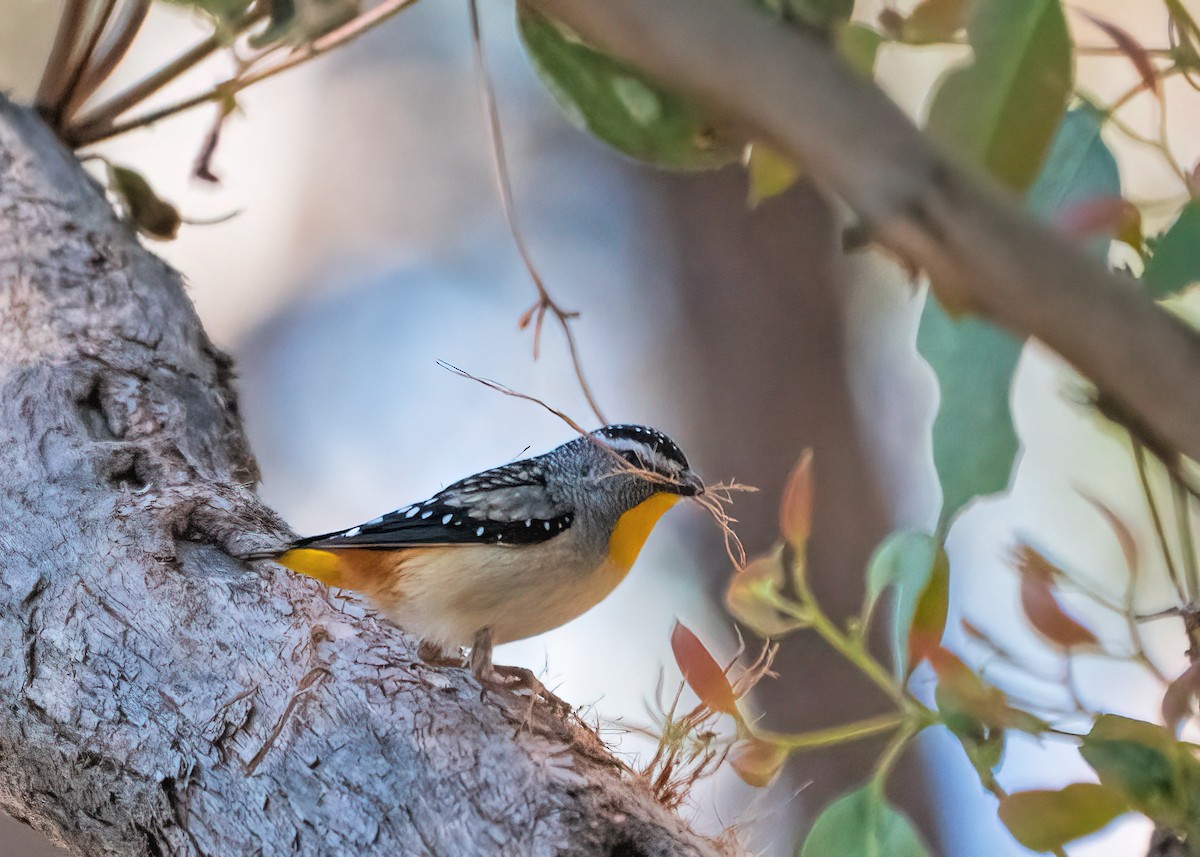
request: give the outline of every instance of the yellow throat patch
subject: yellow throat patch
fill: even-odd
[[[663,514],[679,500],[679,495],[660,491],[626,512],[620,517],[610,539],[608,554],[610,562],[623,574],[629,571],[653,528]]]

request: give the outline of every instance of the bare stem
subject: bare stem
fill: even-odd
[[[110,29],[109,36],[95,52],[95,59],[84,72],[83,76],[65,107],[64,118],[69,121],[74,112],[83,104],[110,75],[127,53],[149,12],[151,0],[129,0],[122,6],[119,18]]]
[[[547,312],[553,315],[563,331],[579,386],[589,406],[601,424],[607,422],[586,379],[571,323],[579,313],[565,310],[552,298],[534,263],[517,220],[495,91],[487,66],[478,11],[478,0],[469,0],[468,5],[476,67],[480,83],[480,92],[488,122],[494,173],[505,219],[521,259],[537,291],[537,302],[522,316],[522,327],[534,319],[534,360],[538,358],[544,318]]]
[[[1146,500],[1163,557],[1171,580],[1182,604],[1190,604],[1190,598],[1186,593],[1174,561],[1169,545],[1160,513],[1148,478],[1145,447],[1136,439],[1131,437],[1140,484]]]
[[[894,736],[883,753],[878,759],[871,781],[872,787],[881,790],[892,769],[907,748],[910,742],[921,729],[921,725],[910,721],[903,729]]]
[[[1200,597],[1200,571],[1198,567],[1195,546],[1190,517],[1189,494],[1185,486],[1173,477],[1171,483],[1177,529],[1182,560],[1191,597],[1195,599]]]
[[[70,78],[70,63],[80,37],[86,17],[87,4],[85,0],[66,0],[55,37],[39,87],[35,102],[39,111],[46,115],[52,115],[53,108],[60,100]]]
[[[210,56],[227,43],[229,35],[214,33],[175,59],[145,78],[107,100],[81,117],[69,131],[69,138],[76,146],[100,140],[121,132],[113,130],[116,119]],[[256,5],[247,14],[233,24],[232,28],[234,35],[242,33],[265,17],[265,12]]]
[[[77,128],[70,136],[70,140],[76,147],[106,139],[143,127],[206,103],[229,97],[249,87],[324,54],[338,46],[347,43],[383,23],[395,14],[414,4],[417,0],[385,0],[383,2],[301,48],[295,50],[277,62],[244,76],[229,78],[206,91],[122,122],[111,122],[95,125],[90,122]]]
[[[899,712],[892,712],[832,727],[792,734],[753,730],[754,737],[790,750],[803,750],[826,747],[860,740],[891,731],[908,722],[909,716]]]
[[[75,98],[80,84],[85,76],[102,35],[116,6],[116,0],[97,0],[102,4],[91,26],[86,39],[78,56],[73,59],[71,72],[64,89],[51,109],[55,127],[61,127],[68,118],[69,106]]]

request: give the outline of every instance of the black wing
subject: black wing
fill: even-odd
[[[490,544],[509,545],[532,544],[548,540],[569,528],[574,521],[574,509],[553,498],[547,490],[544,468],[538,459],[528,459],[476,474],[453,484],[424,502],[391,512],[374,520],[346,530],[302,539],[293,547],[387,549],[410,546]]]

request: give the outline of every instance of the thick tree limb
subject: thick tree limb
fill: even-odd
[[[523,701],[511,710],[458,669],[435,668],[416,661],[411,639],[360,610],[334,603],[323,588],[277,570],[251,569],[230,556],[285,537],[284,527],[250,492],[256,469],[240,429],[227,358],[208,343],[177,276],[115,219],[100,190],[34,114],[0,99],[0,503],[0,807],[82,854],[707,854],[715,852],[620,769],[590,731],[539,713],[522,729]]]
[[[929,271],[961,303],[1013,332],[1037,337],[1069,361],[1139,420],[1158,442],[1200,461],[1200,337],[1138,292],[1127,279],[1114,274],[1027,216],[1013,197],[985,184],[938,151],[883,93],[842,66],[824,43],[783,26],[738,0],[522,0],[630,64],[797,157],[815,179],[844,198],[880,242]]]

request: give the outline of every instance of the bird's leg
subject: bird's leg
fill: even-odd
[[[472,646],[469,661],[471,671],[484,687],[512,691],[523,689],[529,690],[533,699],[540,698],[549,704],[562,715],[571,712],[571,707],[546,688],[529,669],[515,666],[500,666],[492,664],[492,653],[493,647],[491,629],[486,627],[476,633]]]
[[[493,649],[492,636],[490,627],[484,627],[477,632],[473,640],[469,660],[469,665],[473,674],[483,683],[495,682],[496,674],[492,662],[492,653]]]

